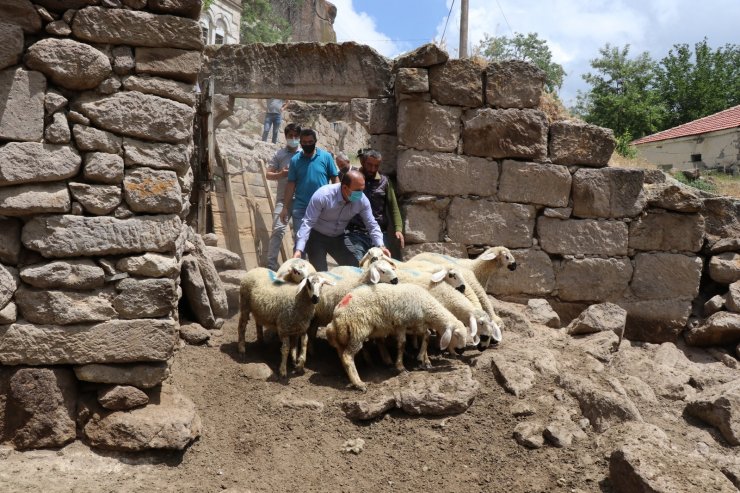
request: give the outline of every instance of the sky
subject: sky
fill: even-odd
[[[712,49],[728,43],[740,44],[740,0],[469,0],[469,53],[486,35],[511,36],[516,32],[525,34],[534,32],[547,41],[555,61],[563,66],[567,74],[559,94],[566,106],[573,106],[578,91],[586,91],[588,87],[580,76],[591,70],[589,61],[599,55],[597,51],[607,43],[616,46],[630,45],[630,54],[635,56],[647,50],[655,61],[664,58],[675,43],[687,43],[692,46],[706,37]],[[444,39],[451,57],[458,57],[460,0],[436,0],[329,0],[339,8],[334,26],[338,41],[354,41],[372,46],[383,55],[392,58],[432,40]],[[451,9],[452,13],[445,31],[445,22]]]

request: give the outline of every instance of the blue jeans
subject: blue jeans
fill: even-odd
[[[273,220],[272,231],[268,247],[267,264],[268,268],[274,271],[278,270],[278,256],[287,225],[281,221],[279,216],[283,209],[283,202],[276,202],[273,214]]]
[[[356,258],[358,262],[362,259],[369,249],[374,246],[370,235],[365,231],[347,231],[344,240],[347,249],[351,251]],[[387,233],[383,232],[384,245],[388,247],[388,240]]]
[[[264,124],[262,137],[262,141],[267,141],[268,134],[270,130],[270,126],[272,126],[272,144],[276,143],[277,141],[278,134],[282,119],[280,113],[268,113],[265,115]]]

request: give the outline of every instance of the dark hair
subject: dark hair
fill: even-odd
[[[302,130],[300,125],[295,123],[291,123],[287,125],[286,126],[284,130],[284,135],[287,137],[288,132],[294,132],[300,135]]]
[[[313,137],[314,140],[317,141],[317,137],[316,133],[313,129],[309,128],[305,128],[300,131],[300,137],[309,136]]]
[[[341,185],[350,186],[352,182],[353,178],[364,178],[361,172],[355,169],[351,169],[344,174],[341,181]]]

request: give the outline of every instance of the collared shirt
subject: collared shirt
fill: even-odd
[[[351,202],[346,202],[341,191],[341,184],[331,184],[320,187],[310,200],[304,217],[297,235],[296,250],[305,251],[305,246],[312,229],[327,236],[334,237],[342,235],[351,218],[357,214],[361,216],[367,229],[370,233],[374,246],[384,246],[382,233],[372,214],[370,203],[364,193],[359,201]]]
[[[285,169],[289,169],[292,157],[298,152],[296,149],[290,149],[286,147],[283,147],[276,152],[270,163],[269,170],[275,172],[279,172]],[[281,203],[284,201],[285,190],[288,179],[287,177],[282,177],[277,180],[276,202]]]
[[[288,177],[288,181],[296,183],[293,205],[293,209],[305,209],[310,201],[313,194],[322,186],[328,184],[331,178],[337,176],[338,172],[332,156],[326,151],[317,147],[313,155],[308,159],[302,151],[295,154],[291,160]]]

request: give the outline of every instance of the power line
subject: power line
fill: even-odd
[[[451,15],[452,9],[454,6],[455,0],[452,0],[451,6],[445,23],[442,36],[440,40],[440,44],[444,39],[445,35],[447,26]]]
[[[510,25],[508,20],[503,10],[499,1],[500,0],[496,0],[496,2],[509,29],[512,34],[514,34],[514,32]]]

